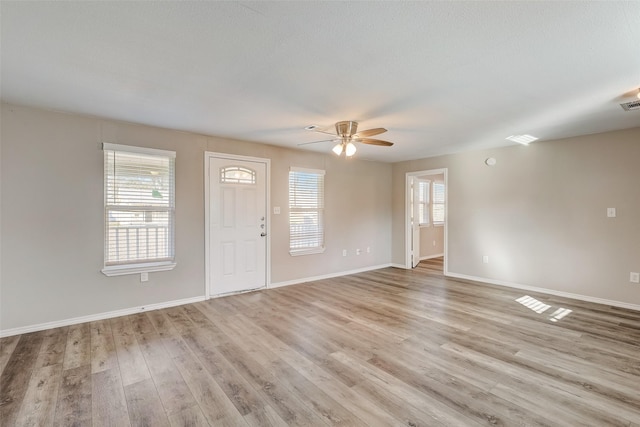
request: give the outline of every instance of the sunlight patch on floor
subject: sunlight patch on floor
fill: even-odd
[[[539,314],[546,312],[551,306],[540,301],[530,296],[526,295],[514,300],[526,307]],[[557,322],[565,317],[571,313],[572,313],[572,310],[560,307],[556,310],[549,316],[549,320],[553,322]]]

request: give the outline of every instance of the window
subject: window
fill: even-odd
[[[105,254],[103,274],[110,276],[143,272],[168,270],[175,267],[174,233],[175,215],[175,152],[103,143],[104,159]]]
[[[432,217],[434,225],[443,225],[445,221],[445,187],[444,183],[433,183]]]
[[[239,166],[228,166],[220,169],[220,182],[223,183],[248,184],[256,184],[256,172],[250,169]]]
[[[324,251],[324,171],[298,168],[291,168],[289,175],[289,212],[290,234],[290,255],[298,255],[320,253]]]
[[[417,193],[418,201],[418,219],[419,225],[429,225],[429,206],[430,196],[429,198],[430,190],[430,181],[418,179],[417,181],[418,187],[418,195]]]

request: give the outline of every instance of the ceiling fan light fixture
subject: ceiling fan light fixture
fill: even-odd
[[[351,142],[349,142],[346,146],[346,156],[349,157],[353,156],[356,152],[357,150],[355,145]]]
[[[332,149],[332,150],[336,155],[340,156],[343,150],[343,144],[341,143],[337,143]]]

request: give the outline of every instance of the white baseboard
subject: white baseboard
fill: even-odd
[[[391,267],[403,269],[407,269],[407,267],[403,264],[391,263],[393,264],[390,264]]]
[[[585,295],[571,293],[544,288],[542,288],[510,282],[474,276],[465,275],[456,273],[446,272],[445,275],[447,277],[456,278],[491,284],[501,286],[525,290],[574,299],[589,302],[612,306],[633,310],[640,311],[640,305],[632,304],[624,302],[593,297]]]
[[[39,331],[49,329],[111,318],[143,312],[161,309],[203,301],[206,300],[204,296],[195,297],[152,304],[124,309],[73,318],[62,320],[3,330],[0,330],[0,338],[15,335]]]
[[[315,281],[332,278],[353,274],[374,270],[385,268],[392,266],[392,264],[384,264],[380,265],[372,266],[351,270],[327,274],[318,276],[308,277],[275,283],[271,283],[268,287],[269,289]]]
[[[420,258],[421,261],[424,260],[436,258],[445,256],[444,255],[444,253],[440,253],[438,254],[431,255],[425,256]]]

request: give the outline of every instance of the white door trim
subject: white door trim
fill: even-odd
[[[444,241],[444,274],[448,272],[448,212],[449,201],[448,196],[448,168],[437,169],[409,172],[406,173],[405,184],[405,269],[412,269],[411,262],[412,229],[411,224],[411,182],[414,177],[443,174],[445,186],[445,208]]]
[[[271,235],[270,230],[271,217],[270,210],[270,159],[214,152],[205,151],[204,158],[204,179],[205,223],[205,288],[204,286],[205,299],[211,299],[210,281],[211,277],[210,252],[210,214],[209,210],[210,196],[210,188],[209,180],[210,172],[209,163],[212,158],[231,160],[247,161],[264,163],[266,168],[266,177],[265,181],[266,191],[266,215],[267,219],[266,224],[266,269],[265,288],[269,288],[271,281],[271,262],[270,239]]]
[[[410,202],[411,200],[411,213],[410,218],[412,230],[411,231],[411,268],[416,268],[420,261],[420,229],[418,213],[419,211],[418,207],[419,199],[419,182],[423,181],[417,177],[410,177],[411,195]],[[429,191],[430,193],[432,188],[429,184]],[[425,181],[430,183],[429,179]],[[429,201],[432,199],[429,196]],[[431,216],[430,212],[428,216]]]

